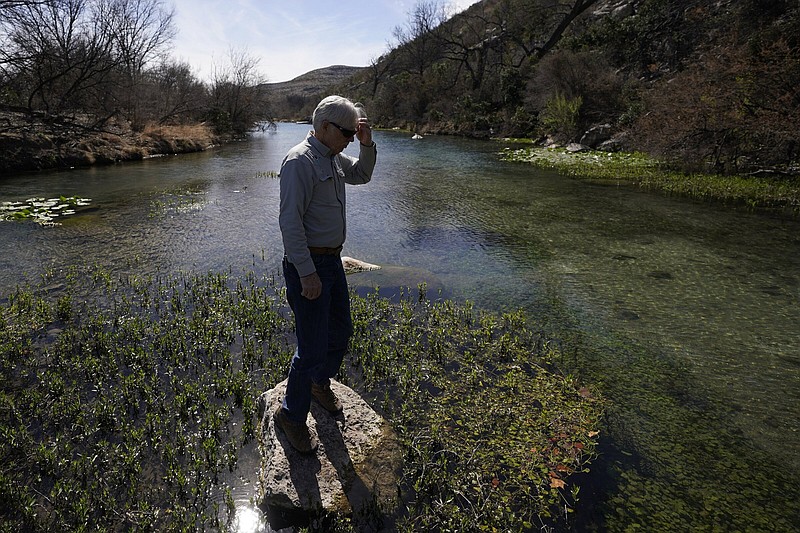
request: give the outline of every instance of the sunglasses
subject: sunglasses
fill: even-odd
[[[357,131],[344,128],[341,126],[331,121],[327,121],[332,125],[335,126],[342,134],[345,138],[349,138],[355,136],[356,132]]]

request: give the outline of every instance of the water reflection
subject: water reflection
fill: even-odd
[[[257,508],[246,502],[237,502],[234,519],[230,529],[234,533],[269,533],[273,531],[267,524],[263,513]]]

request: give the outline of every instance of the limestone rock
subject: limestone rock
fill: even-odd
[[[611,137],[611,124],[601,124],[593,127],[586,131],[580,140],[580,144],[586,145],[595,149],[600,144],[610,139]]]
[[[625,0],[621,1],[612,1],[600,2],[597,8],[592,13],[592,17],[597,18],[608,16],[619,20],[635,14],[636,12],[634,2]]]
[[[377,504],[383,512],[394,506],[398,491],[397,485],[401,467],[401,449],[396,436],[386,421],[381,417],[353,390],[335,381],[330,382],[332,388],[344,406],[343,413],[334,417],[313,401],[307,422],[311,431],[318,436],[319,447],[315,455],[302,455],[294,450],[281,429],[275,430],[272,414],[283,399],[286,385],[285,381],[260,396],[259,401],[260,424],[257,432],[261,457],[258,488],[258,499],[265,507],[312,512],[322,510],[347,514],[370,512],[370,506]]]
[[[635,14],[635,8],[633,2],[625,2],[616,6],[613,10],[611,14],[612,18],[619,20],[631,16]]]
[[[596,148],[598,151],[611,152],[617,152],[622,150],[622,145],[618,139],[609,139],[599,144]]]
[[[381,268],[379,265],[371,264],[360,260],[345,256],[342,256],[341,260],[346,273],[347,274],[370,271],[377,270]]]
[[[585,145],[578,143],[569,143],[566,147],[566,151],[571,153],[575,153],[591,151],[591,148]]]

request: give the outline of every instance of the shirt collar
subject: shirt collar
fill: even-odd
[[[312,148],[319,156],[324,157],[331,157],[331,150],[324,144],[313,135],[310,131],[307,139]]]

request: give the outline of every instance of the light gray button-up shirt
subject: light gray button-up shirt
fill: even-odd
[[[326,247],[335,248],[343,245],[346,237],[346,209],[345,184],[363,184],[370,181],[376,161],[377,150],[374,141],[371,146],[361,145],[358,159],[342,153],[331,157],[329,149],[310,133],[305,140],[291,149],[282,162],[280,173],[280,206],[279,223],[285,251],[289,261],[293,263],[301,277],[312,274],[316,270],[307,247]]]

